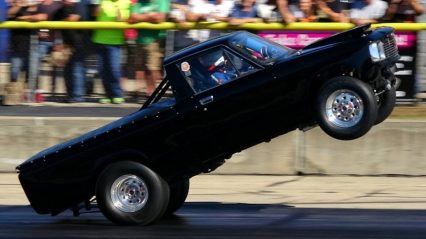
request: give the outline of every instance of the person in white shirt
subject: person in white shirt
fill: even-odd
[[[206,21],[210,22],[219,21],[226,21],[234,5],[233,1],[225,0],[216,0],[214,4],[213,4],[206,0],[190,0],[188,3],[188,10],[185,15],[187,21],[194,22]],[[197,41],[201,42],[213,37],[218,36],[220,33],[216,31],[212,31],[207,29],[203,29],[197,30],[193,29],[193,30],[188,31],[188,36]]]
[[[350,19],[354,24],[359,25],[370,23],[375,23],[382,18],[385,14],[388,7],[388,6],[387,2],[380,0],[365,0],[366,5],[363,8],[359,9],[352,9],[350,13]]]

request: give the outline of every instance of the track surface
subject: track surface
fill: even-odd
[[[32,210],[20,186],[16,174],[0,174],[0,238],[41,238],[153,238],[312,238],[321,239],[340,238],[359,239],[372,238],[376,239],[391,238],[407,239],[412,238],[426,238],[426,177],[353,177],[343,176],[327,177],[305,176],[265,176],[231,175],[202,175],[192,178],[190,193],[186,204],[171,218],[164,219],[153,225],[147,227],[137,226],[116,226],[106,220],[96,208],[91,213],[84,213],[78,217],[73,217],[71,211],[66,211],[58,216],[38,215]]]
[[[69,213],[55,217],[36,215],[29,206],[0,206],[0,238],[4,239],[9,238],[322,238],[326,239],[333,238],[399,238],[403,239],[412,238],[425,238],[426,232],[426,210],[383,210],[361,209],[324,209],[292,208],[281,205],[261,204],[226,204],[205,202],[203,203],[188,203],[172,218],[165,219],[156,224],[147,227],[135,226],[116,226],[105,220],[99,212],[84,214],[79,217],[74,217]]]
[[[0,239],[15,238],[23,239],[28,238],[52,239],[71,238],[242,238],[278,238],[361,239],[372,238],[376,239],[393,238],[406,239],[417,238],[426,239],[426,177],[348,177],[343,176],[327,177],[305,176],[266,176],[232,175],[203,175],[192,178],[190,193],[186,204],[173,217],[161,220],[156,224],[147,227],[137,226],[116,226],[106,220],[96,208],[91,213],[84,213],[78,217],[73,217],[71,211],[66,211],[58,216],[38,215],[31,209],[19,184],[16,174],[0,174]]]

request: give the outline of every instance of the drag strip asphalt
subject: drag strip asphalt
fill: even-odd
[[[321,208],[296,208],[283,205],[263,204],[239,204],[212,202],[186,203],[175,215],[149,226],[118,226],[111,223],[104,218],[100,212],[85,213],[77,217],[73,217],[71,212],[67,212],[55,217],[35,214],[30,206],[0,206],[0,238],[4,239],[11,238],[134,238],[325,238],[382,238],[423,238],[426,234],[426,210],[345,209]]]

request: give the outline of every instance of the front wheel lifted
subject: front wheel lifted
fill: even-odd
[[[111,221],[117,224],[136,224],[147,225],[161,218],[167,208],[169,197],[169,188],[167,183],[157,174],[147,167],[139,163],[132,161],[121,161],[109,165],[100,175],[97,181],[96,188],[96,195],[98,206],[103,214]]]
[[[331,79],[324,83],[319,92],[316,104],[316,111],[318,124],[327,134],[337,139],[344,140],[350,140],[358,138],[367,133],[376,121],[377,115],[377,105],[374,93],[371,87],[366,83],[356,78],[345,76],[340,76]]]

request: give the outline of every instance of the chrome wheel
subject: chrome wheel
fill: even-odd
[[[353,127],[355,125],[359,123],[363,116],[364,112],[364,107],[363,102],[360,96],[356,93],[350,90],[337,90],[330,95],[327,99],[326,104],[326,114],[329,122],[337,126],[345,128]]]
[[[345,76],[338,76],[328,80],[323,84],[318,93],[318,97],[315,106],[318,124],[329,136],[341,140],[351,140],[356,139],[366,134],[374,124],[377,117],[377,103],[374,96],[374,92],[370,85],[356,78]]]
[[[148,189],[144,181],[136,175],[129,175],[124,175],[116,179],[112,185],[111,188],[110,194],[113,205],[118,209],[123,212],[136,212],[143,208],[146,204],[149,196]]]

